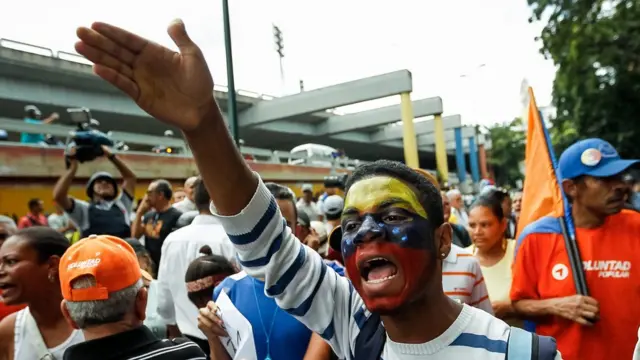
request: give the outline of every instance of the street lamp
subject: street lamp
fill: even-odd
[[[283,64],[284,53],[283,36],[281,29],[273,23],[273,30],[275,49],[279,57],[280,72],[282,87],[284,93],[285,82]]]
[[[223,14],[224,37],[226,58],[228,96],[227,117],[229,121],[233,138],[236,145],[238,148],[240,146],[239,139],[239,134],[238,117],[236,103],[236,96],[234,76],[231,37],[228,0],[222,0]]]

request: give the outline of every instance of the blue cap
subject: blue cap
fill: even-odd
[[[619,174],[623,172],[640,161],[636,160],[622,160],[615,148],[609,143],[601,139],[593,138],[575,142],[561,154],[558,165],[558,169],[562,179],[573,179],[577,177],[585,175],[595,177],[609,177]]]

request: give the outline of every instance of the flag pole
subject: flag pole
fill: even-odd
[[[558,184],[563,204],[564,212],[563,216],[559,219],[562,233],[564,240],[573,276],[574,283],[577,293],[588,297],[589,293],[584,273],[584,269],[575,234],[575,226],[573,222],[571,211],[571,206],[564,192],[558,170],[557,161],[551,143],[550,137],[544,122],[543,114],[537,108],[537,103],[536,107],[547,147],[549,157],[555,173],[556,181]],[[529,94],[535,102],[533,91],[530,87]]]

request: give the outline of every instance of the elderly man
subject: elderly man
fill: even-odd
[[[64,360],[83,359],[105,360],[110,359],[205,359],[204,353],[196,344],[186,339],[178,338],[168,341],[160,340],[143,324],[147,303],[147,290],[143,284],[142,276],[134,250],[127,242],[117,237],[93,235],[71,246],[60,260],[59,269],[61,290],[64,299],[60,306],[64,316],[73,327],[82,330],[87,341],[68,348],[64,356]]]
[[[462,193],[457,189],[452,189],[447,192],[446,195],[448,197],[451,208],[451,213],[452,217],[449,221],[463,226],[468,228],[468,215],[464,207],[464,202],[462,198]]]
[[[187,179],[184,184],[184,188],[183,189],[185,196],[182,200],[177,202],[172,205],[183,213],[191,212],[193,211],[197,211],[197,208],[194,202],[194,188],[196,181],[199,177],[193,176]]]

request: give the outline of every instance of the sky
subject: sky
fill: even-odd
[[[465,124],[489,125],[509,121],[522,114],[520,90],[524,78],[534,88],[539,106],[550,105],[555,66],[539,54],[540,44],[533,39],[540,33],[541,24],[529,24],[530,11],[525,0],[396,0],[392,1],[370,0],[230,0],[231,25],[236,89],[277,96],[299,92],[299,79],[304,81],[305,91],[402,69],[409,69],[413,76],[413,100],[439,95],[443,100],[444,115],[460,114]],[[96,21],[104,21],[120,26],[167,46],[175,48],[166,32],[167,25],[175,18],[183,19],[192,38],[203,49],[217,85],[227,85],[221,0],[114,0],[99,2],[72,0],[15,0],[0,13],[0,37],[72,53],[76,27]],[[272,24],[278,25],[283,32],[285,57],[283,61],[284,83],[281,76],[278,56],[275,51]],[[398,95],[387,99],[341,108],[341,112],[352,112],[400,102]]]

